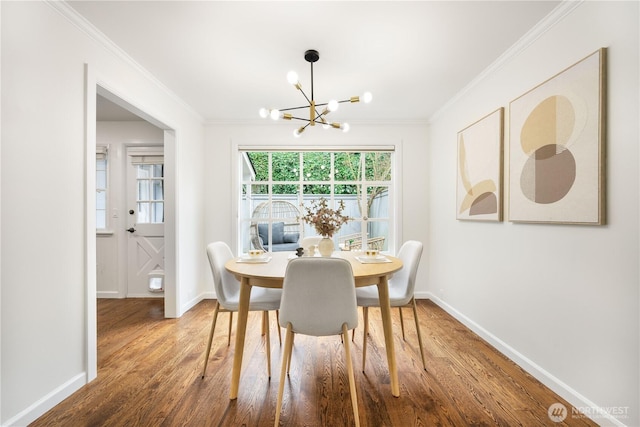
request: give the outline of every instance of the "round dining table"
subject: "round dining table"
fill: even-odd
[[[243,256],[229,260],[224,267],[240,281],[240,296],[237,320],[236,340],[230,391],[230,400],[237,399],[239,386],[251,288],[255,286],[271,288],[282,288],[288,261],[295,256],[295,252],[275,252],[266,254],[262,259],[253,259]],[[398,397],[400,393],[395,355],[388,287],[388,280],[394,273],[403,267],[402,261],[398,258],[386,255],[377,257],[373,259],[365,257],[363,253],[358,251],[333,252],[332,256],[346,259],[351,263],[356,287],[376,285],[378,289],[388,365],[392,395]]]

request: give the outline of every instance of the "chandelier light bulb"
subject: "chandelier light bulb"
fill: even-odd
[[[287,74],[287,79],[289,83],[293,85],[297,85],[299,81],[298,78],[298,74],[294,71],[289,71]]]
[[[265,118],[269,117],[270,112],[269,111],[267,108],[262,108],[259,110],[259,114],[261,118]]]
[[[305,129],[305,127],[301,127],[299,128],[294,130],[293,134],[296,138],[300,137],[302,133]]]
[[[274,109],[270,111],[270,115],[271,119],[276,120],[278,120],[279,119],[281,115],[279,110],[275,109]]]
[[[350,125],[347,123],[343,123],[340,127],[344,133],[348,132],[350,129]]]
[[[372,93],[367,91],[362,95],[362,99],[364,103],[370,103],[372,100]]]
[[[337,110],[339,105],[337,101],[335,100],[330,100],[327,105],[327,109],[331,112],[335,111]]]

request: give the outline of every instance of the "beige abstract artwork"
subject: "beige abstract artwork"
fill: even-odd
[[[503,108],[499,108],[458,133],[457,220],[502,221],[502,180]]]
[[[600,49],[529,92],[510,103],[509,173],[509,221],[600,225],[604,223],[604,164],[605,104],[605,49]]]

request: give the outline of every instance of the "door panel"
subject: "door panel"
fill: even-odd
[[[150,147],[146,149],[139,147],[128,149],[127,195],[128,215],[128,277],[127,297],[139,297],[162,296],[164,279],[164,249],[165,245],[164,232],[164,176],[163,157],[158,147]]]

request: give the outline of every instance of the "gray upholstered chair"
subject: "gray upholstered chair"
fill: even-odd
[[[283,251],[294,251],[298,246],[298,241],[300,236],[299,221],[300,212],[296,206],[288,201],[280,200],[274,200],[271,202],[262,202],[255,208],[252,214],[250,230],[252,246],[256,249],[272,252]],[[272,245],[269,247],[270,241],[270,236]]]
[[[230,312],[228,338],[228,345],[230,345],[233,312],[238,312],[240,291],[240,282],[224,268],[225,263],[234,257],[232,251],[225,242],[212,242],[207,247],[207,253],[213,275],[216,297],[216,301],[208,343],[206,350],[202,378],[204,378],[207,366],[217,320],[218,312]],[[263,330],[266,336],[267,367],[269,379],[271,376],[269,321],[268,311],[279,309],[282,292],[280,289],[272,289],[256,287],[251,291],[249,311],[262,311]],[[280,327],[278,333],[280,337]]]
[[[404,243],[396,256],[401,259],[403,263],[403,268],[392,276],[388,283],[390,302],[390,307],[398,307],[399,311],[403,339],[405,339],[404,324],[402,313],[402,307],[412,307],[413,311],[423,367],[426,371],[426,365],[414,294],[417,271],[423,249],[423,243],[411,240]],[[363,308],[364,335],[363,342],[363,356],[362,369],[364,372],[365,367],[367,338],[368,334],[368,307],[379,307],[379,298],[377,286],[373,285],[358,288],[356,291],[357,301],[357,305]]]
[[[348,330],[356,328],[358,319],[353,271],[349,262],[339,258],[302,258],[291,259],[288,265],[284,279],[279,321],[281,326],[286,328],[285,342],[277,400],[275,426],[279,425],[285,377],[289,370],[294,334],[318,336],[342,335],[349,381],[352,407],[356,426],[359,426],[359,421],[356,390],[348,336]]]

